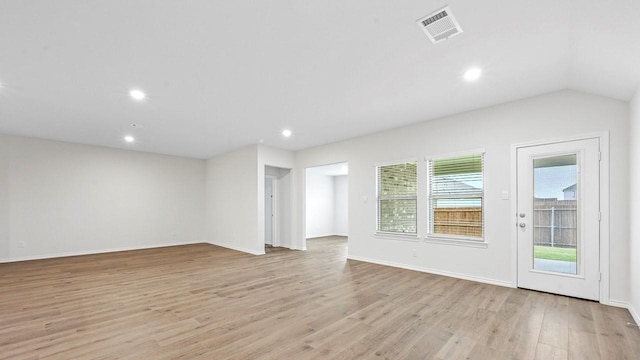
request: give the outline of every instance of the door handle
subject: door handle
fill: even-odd
[[[526,224],[522,222],[523,223],[519,223],[519,227],[521,228],[525,228],[526,226]]]

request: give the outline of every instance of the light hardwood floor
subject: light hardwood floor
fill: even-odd
[[[640,331],[624,326],[632,319],[626,310],[601,305],[597,303],[519,289],[512,289],[354,261],[346,261],[346,242],[343,237],[308,240],[308,252],[268,249],[267,255],[258,257],[204,244],[7,264],[0,264],[0,359],[359,359],[640,359]]]

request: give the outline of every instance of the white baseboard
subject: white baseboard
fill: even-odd
[[[251,249],[244,248],[229,244],[224,243],[208,242],[206,242],[212,245],[218,246],[250,254],[255,255],[264,255],[265,253],[264,249],[263,247],[262,251],[258,251]]]
[[[623,308],[627,308],[627,310],[630,306],[630,304],[628,302],[620,301],[612,299],[609,299],[609,301],[605,303],[606,302],[601,302],[602,304],[616,307]]]
[[[629,304],[629,305],[628,309],[634,320],[637,325],[640,325],[640,315],[633,305]]]
[[[60,253],[39,255],[20,257],[13,257],[0,259],[0,263],[7,263],[25,261],[48,259],[66,257],[88,255],[117,252],[148,249],[195,244],[207,243],[203,241],[197,241],[195,242],[185,242],[161,244],[145,245],[129,247],[112,248],[106,249]]]
[[[630,313],[636,324],[640,325],[640,316],[639,314],[633,305],[627,302],[615,300],[610,299],[608,303],[604,305],[608,305],[627,309]]]
[[[439,270],[404,264],[385,261],[363,257],[348,255],[347,258],[353,260],[367,262],[382,265],[400,268],[438,275],[483,283],[500,286],[514,288],[511,282],[480,277],[446,271]]]
[[[306,248],[301,248],[296,246],[292,246],[288,243],[279,243],[281,244],[273,245],[272,246],[280,248],[284,248],[292,250],[306,250]]]
[[[348,236],[345,234],[346,235],[331,233],[323,235],[315,235],[307,237],[306,239],[312,239],[328,237],[335,236]]]

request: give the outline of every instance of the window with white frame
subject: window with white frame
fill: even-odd
[[[483,189],[484,176],[484,152],[452,157],[433,158],[427,161],[428,167],[429,197],[428,201],[429,205],[428,223],[429,225],[428,236],[482,241],[484,233]]]
[[[380,233],[403,234],[410,234],[415,235],[417,232],[417,162],[406,162],[394,164],[377,166],[377,230]]]

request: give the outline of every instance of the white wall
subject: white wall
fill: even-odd
[[[348,178],[347,174],[342,176],[333,176],[334,184],[334,229],[333,231],[335,235],[348,236]]]
[[[0,259],[8,259],[12,257],[17,257],[17,255],[12,255],[10,249],[17,247],[11,243],[13,243],[10,235],[11,231],[11,225],[10,216],[12,204],[11,203],[10,187],[9,185],[11,181],[10,166],[11,162],[10,153],[12,147],[10,143],[12,137],[0,136]]]
[[[636,323],[640,324],[640,317],[639,313],[640,309],[640,222],[637,221],[640,219],[640,88],[630,103],[630,119],[631,123],[630,138],[630,182],[631,186],[630,197],[630,218],[634,220],[630,223],[630,249],[629,253],[630,267],[630,297],[631,311],[634,316]]]
[[[205,164],[203,160],[199,160],[76,144],[13,136],[0,135],[0,261],[40,258],[200,242],[204,240],[203,231]]]
[[[349,161],[349,256],[379,262],[507,285],[515,284],[515,275],[512,270],[513,244],[510,233],[512,224],[511,202],[501,199],[501,191],[510,189],[512,170],[510,164],[511,144],[605,131],[610,131],[611,168],[610,213],[610,260],[610,299],[623,301],[628,299],[629,270],[628,247],[629,229],[628,202],[629,180],[628,166],[629,150],[628,131],[629,127],[628,104],[624,102],[573,91],[561,91],[554,93],[460,114],[337,143],[300,151],[296,155],[296,168],[305,168],[323,164]],[[375,163],[413,158],[423,160],[424,156],[479,149],[486,149],[485,203],[487,248],[475,248],[440,244],[383,239],[375,236]],[[305,220],[302,216],[297,227],[297,240],[304,243]],[[298,202],[304,196],[304,186],[298,190]],[[415,248],[416,257],[411,256]]]
[[[261,243],[257,242],[258,236],[257,227],[259,210],[257,206],[258,189],[257,146],[249,146],[239,150],[217,156],[206,161],[206,231],[207,241],[213,244],[255,254],[264,254],[264,226],[262,230]],[[261,221],[264,225],[264,200],[262,197],[261,202]],[[261,186],[264,190],[264,175],[260,180]],[[264,191],[260,196],[264,197]]]
[[[314,238],[335,235],[335,206],[334,177],[319,173],[313,168],[306,170],[306,216],[307,220],[306,227],[306,238]]]

